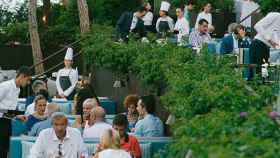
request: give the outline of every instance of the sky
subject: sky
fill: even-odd
[[[16,11],[16,8],[19,8],[21,4],[23,4],[25,0],[0,0],[0,5],[4,7],[5,8],[6,8],[10,11]],[[42,0],[36,0],[38,1],[38,5],[42,5]],[[57,3],[60,1],[58,0],[51,0],[51,2]]]

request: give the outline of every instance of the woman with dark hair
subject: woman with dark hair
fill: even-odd
[[[121,147],[122,149],[128,152],[132,155],[133,158],[141,158],[141,151],[140,146],[136,137],[127,133],[128,121],[125,115],[121,114],[119,114],[115,116],[113,121],[113,125],[112,125],[115,130],[119,132],[120,137]]]
[[[154,17],[152,12],[151,11],[152,7],[150,3],[148,2],[147,1],[144,5],[145,10],[146,8],[146,13],[144,17],[143,18],[145,29],[147,31],[152,32],[153,30],[153,17]]]
[[[137,110],[139,114],[139,115],[143,117],[143,119],[138,121],[136,124],[135,129],[135,135],[141,137],[162,137],[164,134],[163,124],[161,120],[157,117],[154,115],[155,109],[155,98],[152,96],[141,96],[138,102]]]
[[[214,29],[212,21],[212,16],[211,11],[212,7],[211,3],[207,3],[203,6],[202,10],[203,11],[199,13],[196,20],[195,28],[197,29],[199,26],[199,21],[202,19],[208,20],[207,21],[209,25],[208,24],[208,29],[210,33],[214,31],[215,27]]]

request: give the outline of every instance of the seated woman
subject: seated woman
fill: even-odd
[[[29,115],[26,122],[25,123],[25,127],[27,132],[29,132],[35,123],[42,121],[46,119],[45,113],[46,105],[47,107],[47,102],[46,98],[42,95],[37,95],[39,96],[36,96],[34,100],[35,106],[35,112],[33,114]]]
[[[129,135],[126,130],[128,126],[128,121],[125,115],[121,114],[119,114],[115,116],[113,122],[113,128],[117,131],[118,131],[120,136],[121,142],[121,148],[126,151],[130,153],[133,157],[134,158],[141,158],[141,151],[140,146],[136,137],[132,135]]]
[[[127,110],[127,112],[125,114],[127,118],[129,124],[128,127],[130,131],[134,128],[135,128],[135,125],[138,120],[138,113],[136,109],[137,105],[137,103],[139,99],[137,95],[129,95],[125,98],[124,103],[124,105]]]
[[[127,152],[121,149],[120,138],[119,134],[117,131],[110,129],[106,130],[105,130],[101,137],[100,141],[100,145],[97,148],[96,152],[93,157],[94,158],[132,158],[130,154]]]
[[[143,119],[138,121],[136,124],[135,129],[135,135],[141,137],[162,137],[164,134],[163,124],[161,120],[158,117],[154,116],[155,102],[155,98],[152,96],[141,96],[138,102],[137,110],[139,114],[139,115],[143,117]]]

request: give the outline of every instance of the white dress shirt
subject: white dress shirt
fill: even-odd
[[[131,155],[127,152],[121,149],[117,150],[118,149],[106,149],[104,150],[99,153],[98,154],[98,158],[131,158]]]
[[[204,19],[208,21],[209,25],[212,25],[212,15],[213,14],[209,13],[202,12],[198,14],[196,21],[195,28],[197,29],[198,28],[198,24],[201,19]]]
[[[273,12],[269,13],[254,26],[256,27],[254,27],[257,32],[257,34],[255,37],[255,39],[257,39],[263,42],[269,46],[272,47],[270,43],[267,41],[271,40],[275,42],[275,43],[279,43],[280,39],[280,13],[276,12]]]
[[[159,25],[161,21],[167,21],[170,29],[172,32],[174,29],[174,23],[173,19],[168,16],[164,17],[162,17],[158,18],[157,22],[156,23],[156,29],[158,33],[159,31]]]
[[[60,155],[59,154],[59,145],[60,147],[60,151],[62,154],[62,158],[80,158],[81,154],[87,158],[88,156],[87,151],[82,138],[79,130],[75,129],[76,128],[67,127],[66,131],[66,135],[63,141],[59,140],[57,137],[53,128],[49,128],[41,131],[35,143],[31,148],[29,158],[55,158]]]
[[[238,52],[239,47],[238,49],[239,46],[238,45],[238,39],[236,38],[234,34],[232,34],[233,40],[233,50],[236,52]]]
[[[149,11],[149,13],[148,11],[144,17],[143,16],[144,25],[147,26],[151,26],[153,21],[153,13]]]
[[[258,8],[259,8],[259,5],[253,1],[247,0],[243,0],[241,3],[241,16],[240,20],[242,20],[243,19],[249,15]],[[244,20],[241,24],[246,27],[251,27],[252,23],[251,22],[251,17],[247,18],[245,21]]]
[[[104,131],[108,129],[111,129],[112,127],[111,125],[105,122],[96,122],[98,123],[93,123],[95,124],[89,127],[90,128],[85,128],[83,133],[83,137],[86,138],[100,138]]]
[[[73,91],[74,90],[76,85],[78,81],[78,71],[74,69],[69,69],[63,68],[58,71],[56,83],[57,90],[59,95],[69,96]],[[71,82],[71,86],[67,89],[64,92],[62,89],[60,85],[60,84],[59,80],[60,76],[69,76]]]
[[[186,37],[189,33],[190,29],[189,28],[189,23],[183,16],[182,18],[178,18],[177,22],[176,22],[174,30],[178,30],[179,32],[178,36],[177,34],[178,39],[178,43],[180,43],[182,41],[182,37]]]
[[[17,87],[14,79],[0,83],[0,109],[9,110],[16,110],[18,97],[20,92],[20,88]]]

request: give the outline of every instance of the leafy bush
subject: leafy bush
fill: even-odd
[[[257,2],[260,6],[262,11],[262,13],[266,14],[270,12],[279,12],[280,10],[280,0],[257,0]]]
[[[243,80],[240,72],[233,67],[232,59],[227,57],[219,57],[211,55],[205,48],[200,55],[195,54],[192,50],[185,48],[177,47],[169,44],[162,46],[152,43],[147,44],[131,41],[127,44],[116,44],[111,39],[113,28],[95,25],[93,26],[91,36],[83,44],[83,50],[85,53],[86,64],[106,68],[118,73],[125,74],[131,72],[138,75],[142,82],[152,90],[161,96],[161,101],[176,118],[175,124],[172,128],[174,141],[165,151],[160,153],[159,157],[173,158],[176,157],[184,157],[190,148],[195,157],[209,158],[262,157],[279,157],[280,153],[277,150],[279,146],[280,138],[278,126],[275,121],[269,118],[267,107],[270,107],[274,98],[272,94],[272,88],[269,86],[257,84],[257,82],[248,83]],[[240,116],[240,112],[246,112],[245,115]]]

